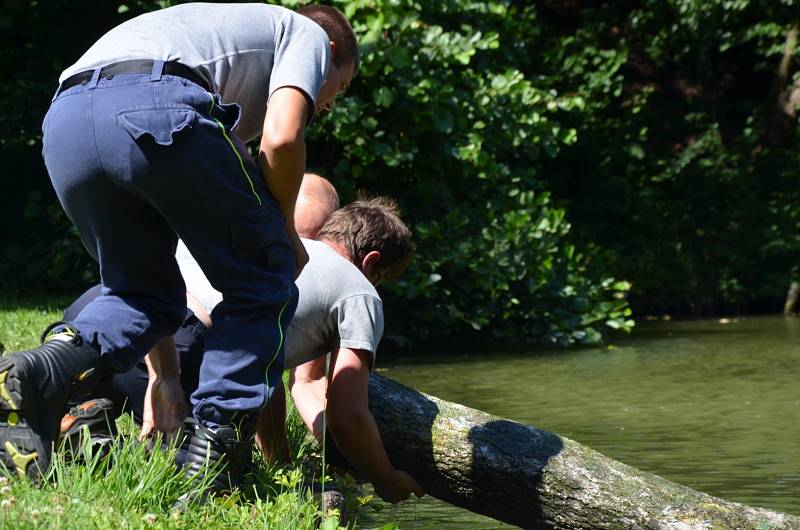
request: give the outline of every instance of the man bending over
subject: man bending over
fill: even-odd
[[[355,202],[333,213],[319,232],[319,241],[302,239],[311,260],[297,280],[299,294],[298,307],[286,337],[284,366],[291,370],[291,392],[301,416],[317,438],[321,436],[326,387],[325,355],[331,352],[331,376],[327,391],[328,427],[336,444],[349,464],[374,485],[376,491],[385,501],[396,502],[406,499],[412,492],[420,496],[425,492],[410,475],[393,467],[386,453],[374,420],[368,408],[368,379],[383,330],[382,302],[373,285],[396,278],[405,270],[413,254],[410,232],[400,219],[394,202],[384,197]],[[276,394],[271,406],[261,411],[258,423],[259,445],[269,458],[281,453],[285,436],[282,432],[284,400]],[[187,374],[198,363],[197,356],[201,354],[205,331],[212,323],[193,318],[176,336],[183,366],[182,383],[188,387]],[[189,253],[179,249],[178,260],[189,291],[209,313],[221,300],[221,295],[212,289]],[[127,399],[132,409],[140,414],[144,395],[141,373],[136,374],[132,371],[115,379],[115,401],[120,403]],[[282,385],[277,385],[276,393],[282,392]]]

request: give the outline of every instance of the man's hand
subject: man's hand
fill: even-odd
[[[165,433],[173,433],[179,429],[186,416],[186,408],[185,399],[180,382],[180,372],[175,344],[172,336],[161,338],[153,349],[144,357],[148,370],[148,385],[145,396],[143,424],[140,439],[144,439],[155,431]]]
[[[423,488],[407,473],[403,471],[395,469],[392,475],[383,481],[382,485],[373,484],[376,493],[385,501],[391,503],[395,503],[403,501],[409,498],[413,492],[419,498],[425,495]]]
[[[296,264],[295,276],[294,277],[296,280],[309,260],[309,256],[300,238],[294,228],[287,228],[287,234],[294,253]]]
[[[145,395],[142,428],[139,439],[142,440],[157,432],[168,434],[173,433],[180,429],[186,417],[187,409],[183,392],[179,379],[175,377],[164,378],[160,377],[150,377]]]
[[[180,429],[186,417],[187,409],[182,388],[178,378],[149,377],[148,384],[145,396],[142,429],[140,435],[141,440],[157,432],[168,434],[173,433]]]

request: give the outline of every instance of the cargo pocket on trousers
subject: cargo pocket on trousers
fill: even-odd
[[[117,115],[118,124],[123,128],[136,140],[146,136],[152,138],[155,143],[164,146],[173,144],[174,135],[183,130],[191,127],[196,118],[195,110],[191,108],[159,107],[148,108],[123,111]]]
[[[236,128],[240,121],[241,117],[241,108],[239,104],[235,103],[222,103],[219,95],[215,95],[215,104],[209,115],[214,119],[217,119],[229,130]]]
[[[276,209],[261,207],[242,215],[229,219],[232,245],[235,255],[249,270],[253,286],[260,291],[271,291],[288,288],[293,280],[294,270],[294,256],[285,231],[285,222],[282,215]]]

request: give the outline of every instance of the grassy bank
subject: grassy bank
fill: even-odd
[[[68,463],[63,447],[56,452],[49,480],[39,488],[26,481],[11,480],[5,471],[0,471],[0,528],[59,528],[63,529],[114,528],[138,529],[142,528],[207,529],[226,528],[249,529],[334,529],[338,527],[337,513],[323,513],[308,486],[318,481],[319,455],[317,444],[307,437],[305,428],[289,402],[289,419],[288,426],[293,459],[286,467],[268,466],[255,454],[253,471],[247,475],[243,490],[179,514],[171,512],[172,504],[190,488],[173,465],[174,449],[151,451],[135,441],[135,428],[129,417],[119,418],[120,439],[106,460],[87,452],[78,463]],[[36,300],[19,303],[14,300],[0,300],[0,346],[6,353],[35,346],[38,342],[38,335],[48,324],[58,319],[65,300],[50,301]],[[347,496],[358,503],[357,492]]]

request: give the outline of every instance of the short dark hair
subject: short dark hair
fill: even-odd
[[[382,254],[379,264],[381,276],[385,281],[390,281],[400,276],[411,262],[415,249],[410,230],[401,219],[399,209],[395,201],[387,197],[378,196],[370,199],[360,197],[355,201],[332,213],[318,233],[317,240],[326,240],[343,245],[348,252],[353,263],[359,265],[364,257],[371,251],[378,251]]]
[[[334,42],[336,46],[332,60],[337,67],[341,67],[352,61],[354,65],[354,74],[358,72],[360,60],[357,42],[352,27],[344,15],[337,9],[331,6],[314,4],[297,8],[297,12],[311,19],[324,29],[330,40]]]

